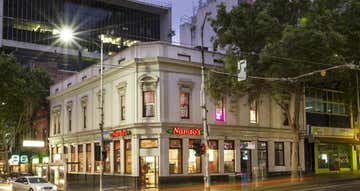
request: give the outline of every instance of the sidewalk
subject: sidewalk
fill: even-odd
[[[252,190],[261,191],[265,191],[271,188],[273,189],[278,188],[285,188],[291,186],[301,185],[306,184],[306,185],[317,184],[337,183],[341,183],[345,181],[360,180],[360,172],[344,172],[342,173],[321,174],[317,175],[306,175],[300,178],[293,179],[289,176],[285,177],[272,177],[262,180],[240,181],[240,180],[232,182],[226,183],[213,183],[211,186],[211,191],[230,191],[235,190],[254,191]],[[203,191],[203,184],[178,184],[180,185],[163,186],[159,188],[155,188],[143,189],[141,190],[148,191],[182,191],[186,190],[197,191]]]
[[[322,174],[316,175],[306,175],[301,178],[292,179],[292,178],[288,176],[276,177],[272,177],[257,181],[255,180],[246,181],[236,180],[229,182],[212,182],[210,191],[257,191],[278,190],[285,189],[291,187],[295,187],[301,185],[307,185],[307,186],[323,184],[324,185],[338,183],[342,183],[345,181],[360,180],[360,172],[343,172],[341,173]],[[202,183],[189,183],[187,184],[181,184],[161,186],[161,184],[159,188],[149,188],[137,189],[144,191],[186,191],[184,190],[193,191],[203,191],[204,189]],[[134,188],[124,187],[107,187],[104,184],[104,191],[138,191]],[[87,189],[77,188],[76,191],[88,191]],[[72,189],[67,191],[73,191]]]

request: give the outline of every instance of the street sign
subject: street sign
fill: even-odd
[[[246,80],[247,76],[246,72],[247,62],[245,59],[243,60],[238,61],[238,81],[242,81]]]

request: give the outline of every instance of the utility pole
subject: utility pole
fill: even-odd
[[[99,125],[101,137],[100,142],[100,160],[101,158],[100,167],[100,173],[99,190],[102,191],[103,191],[103,174],[104,172],[103,167],[104,159],[103,161],[104,142],[103,132],[104,122],[104,111],[103,104],[104,106],[103,99],[103,57],[103,41],[102,37],[103,37],[101,34],[100,39],[100,62],[100,104],[100,121]]]
[[[201,93],[200,91],[201,99],[202,118],[203,134],[204,144],[206,149],[205,156],[205,162],[204,181],[204,190],[210,190],[210,186],[209,165],[209,155],[207,151],[208,149],[208,136],[207,115],[206,99],[205,86],[205,68],[204,47],[204,27],[208,16],[211,15],[211,12],[206,12],[204,16],[204,19],[201,28],[201,63],[202,61],[201,72],[202,77],[201,86]]]
[[[360,128],[360,113],[359,115],[360,109],[360,105],[359,90],[359,71],[356,71],[356,84],[357,88],[356,86],[357,101],[357,127]]]

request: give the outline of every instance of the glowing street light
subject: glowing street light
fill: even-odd
[[[74,38],[74,32],[71,28],[67,27],[62,28],[59,32],[59,36],[62,42],[68,43],[72,41]]]

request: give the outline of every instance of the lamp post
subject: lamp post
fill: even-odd
[[[100,160],[101,158],[100,167],[100,180],[99,184],[100,191],[103,191],[103,175],[104,171],[103,167],[104,161],[103,159],[104,143],[103,129],[104,123],[104,111],[103,104],[104,106],[103,99],[103,57],[103,37],[101,34],[100,39],[100,81],[100,121],[99,126],[101,135],[100,150]]]
[[[210,190],[210,186],[209,165],[209,155],[207,151],[208,149],[208,135],[207,114],[206,102],[205,83],[205,68],[204,47],[204,27],[208,16],[211,15],[211,12],[206,12],[204,16],[203,22],[201,28],[201,65],[202,63],[201,70],[201,93],[200,91],[201,99],[202,118],[203,134],[204,144],[206,149],[205,156],[205,161],[204,182],[204,190]]]
[[[103,129],[104,125],[104,104],[103,93],[104,95],[103,88],[103,59],[104,61],[103,52],[104,52],[103,45],[103,35],[101,35],[100,38],[100,89],[100,104],[99,108],[100,112],[100,120],[99,124],[100,134],[100,160],[101,158],[100,166],[100,170],[99,191],[103,191],[103,177],[104,171],[103,167],[104,159],[103,161],[104,143]],[[67,27],[63,27],[59,32],[59,36],[61,41],[67,44],[74,40],[74,32],[71,28]],[[67,189],[66,185],[63,186]],[[94,44],[98,45],[97,43]]]

